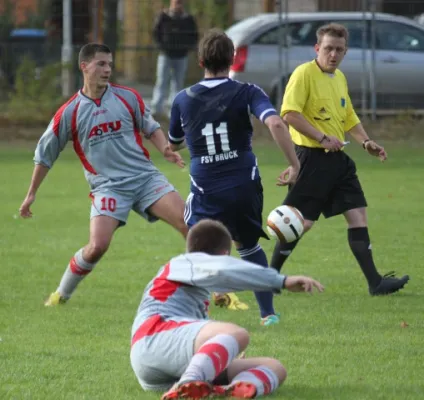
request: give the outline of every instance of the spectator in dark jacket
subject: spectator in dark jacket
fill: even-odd
[[[188,62],[188,52],[196,47],[198,36],[197,24],[193,16],[184,11],[183,0],[171,0],[169,9],[162,11],[159,15],[154,26],[153,37],[160,50],[157,62],[156,82],[153,94],[153,98],[151,108],[152,113],[157,115],[164,114],[164,105],[168,92],[171,83],[171,88],[168,103],[172,104],[173,99],[178,92],[184,87],[184,83]]]

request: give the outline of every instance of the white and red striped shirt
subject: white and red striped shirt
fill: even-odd
[[[285,276],[279,274],[274,268],[267,268],[239,259],[229,256],[214,256],[203,253],[188,253],[176,257],[170,260],[149,283],[145,290],[132,327],[132,340],[133,344],[142,338],[189,323],[190,321],[207,319],[211,291],[228,292],[248,290],[255,291],[272,291],[279,294],[283,287]]]
[[[58,110],[40,139],[35,152],[34,162],[51,168],[68,141],[72,141],[74,149],[82,163],[87,181],[92,189],[108,186],[114,186],[119,182],[134,181],[142,174],[158,171],[150,159],[149,153],[143,144],[143,137],[148,138],[161,126],[152,118],[139,93],[133,89],[113,84],[109,84],[101,99],[94,100],[87,97],[80,91],[76,94]]]

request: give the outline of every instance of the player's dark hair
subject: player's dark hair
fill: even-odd
[[[111,54],[111,50],[110,49],[107,45],[95,43],[88,43],[81,48],[79,53],[78,60],[79,65],[83,62],[89,62],[95,57],[96,53],[102,53]]]
[[[316,33],[317,39],[317,43],[320,44],[322,40],[322,38],[326,35],[338,38],[344,38],[346,42],[346,46],[347,45],[349,36],[348,31],[346,27],[340,24],[335,23],[331,23],[322,26],[317,29]]]
[[[191,253],[194,252],[203,252],[212,255],[220,255],[231,250],[231,246],[232,240],[230,232],[228,230],[221,222],[208,219],[204,219],[194,225],[190,230],[187,237],[187,252]]]
[[[214,74],[227,70],[232,65],[234,57],[234,45],[231,39],[220,29],[211,29],[204,35],[199,44],[198,56],[200,64],[207,70]]]

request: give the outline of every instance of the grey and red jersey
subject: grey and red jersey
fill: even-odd
[[[151,116],[138,92],[129,88],[113,84],[109,84],[101,99],[95,100],[88,98],[80,90],[56,112],[47,129],[40,139],[35,152],[34,162],[51,168],[68,141],[73,141],[73,147],[83,166],[86,178],[91,188],[115,186],[119,183],[136,181],[139,175],[157,171],[151,160],[148,152],[143,143],[143,137],[148,138],[161,126]]]
[[[249,262],[229,256],[213,256],[203,253],[188,253],[176,257],[170,260],[146,286],[132,329],[132,337],[146,320],[154,316],[159,316],[165,319],[196,319],[200,320],[208,318],[208,309],[211,292],[256,291],[272,291],[279,294],[284,284],[285,277],[272,268],[265,268]]]

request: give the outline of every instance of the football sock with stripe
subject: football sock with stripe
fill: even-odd
[[[279,272],[281,272],[282,267],[296,246],[300,239],[290,243],[283,243],[279,241],[275,246],[271,260],[270,266],[275,269]]]
[[[241,248],[237,250],[242,259],[259,265],[268,268],[268,263],[267,258],[265,253],[259,244],[251,248]],[[273,304],[273,294],[271,291],[267,292],[261,292],[255,292],[255,296],[258,303],[260,309],[261,317],[264,318],[270,315],[275,315]]]
[[[352,228],[348,229],[348,240],[351,250],[362,270],[362,271],[366,278],[370,287],[376,287],[380,282],[382,278],[378,272],[374,263],[372,253],[370,240],[367,226],[366,227]]]
[[[276,374],[268,367],[264,366],[260,366],[242,372],[235,376],[231,383],[232,384],[239,382],[244,382],[253,384],[256,388],[257,392],[256,397],[267,395],[273,392],[278,388],[279,384],[279,380]]]
[[[75,254],[70,261],[62,278],[57,290],[64,299],[69,299],[76,288],[81,281],[92,271],[96,264],[97,263],[89,263],[84,260],[83,255],[83,249],[79,249]]]
[[[223,372],[239,353],[239,345],[237,341],[233,336],[226,334],[220,334],[205,342],[193,356],[186,370],[178,382],[181,383],[192,381],[203,381],[212,382],[217,376]]]

